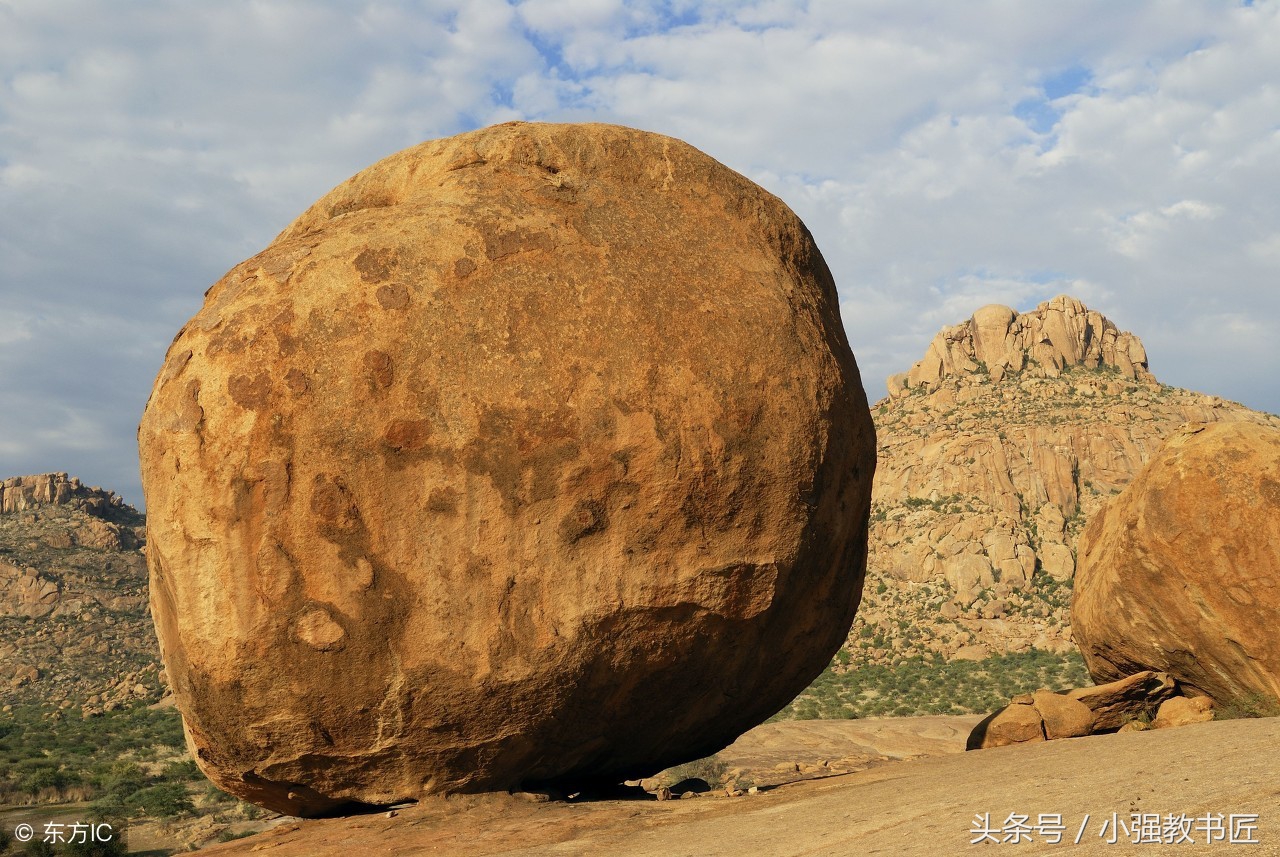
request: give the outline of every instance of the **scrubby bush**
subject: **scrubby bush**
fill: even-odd
[[[1218,705],[1214,712],[1214,719],[1221,720],[1252,718],[1280,717],[1280,700],[1268,695],[1255,693],[1243,696]]]
[[[180,782],[164,782],[141,788],[124,801],[125,806],[136,810],[141,814],[153,817],[172,817],[185,814],[193,811],[194,806],[188,795],[186,785]]]
[[[0,720],[0,803],[39,804],[92,799],[91,810],[98,818],[117,817],[146,811],[141,804],[128,805],[129,798],[143,789],[165,782],[188,784],[204,780],[190,759],[172,760],[186,753],[179,714],[172,709],[152,711],[140,704],[89,719],[52,717],[47,707],[35,705],[16,706]],[[170,759],[158,776],[151,776],[138,761]],[[163,805],[153,795],[145,802],[152,807]]]

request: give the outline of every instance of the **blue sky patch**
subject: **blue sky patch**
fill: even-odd
[[[1063,70],[1057,72],[1045,78],[1042,84],[1042,88],[1046,98],[1052,101],[1081,91],[1092,80],[1092,75],[1089,69],[1078,65],[1074,65]]]
[[[1050,132],[1061,116],[1061,112],[1057,110],[1046,100],[1042,98],[1032,98],[1020,102],[1014,106],[1013,112],[1016,117],[1021,120],[1033,131],[1038,134],[1044,134]]]

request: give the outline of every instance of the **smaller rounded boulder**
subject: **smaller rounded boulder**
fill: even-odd
[[[1091,520],[1081,537],[1072,611],[1072,632],[1095,682],[1111,681],[1146,670],[1166,671],[1183,687],[1209,696],[1220,703],[1280,701],[1280,507],[1280,425],[1227,422],[1208,425],[1188,425],[1168,440],[1138,477]]]

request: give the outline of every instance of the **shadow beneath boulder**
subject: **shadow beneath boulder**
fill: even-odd
[[[982,749],[985,741],[989,724],[1000,714],[1005,710],[1002,708],[989,715],[977,724],[971,732],[966,742],[966,751]]]

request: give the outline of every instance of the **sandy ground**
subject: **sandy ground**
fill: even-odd
[[[210,855],[261,854],[273,857],[344,855],[647,855],[702,857],[757,855],[963,855],[983,853],[1103,855],[1115,853],[1280,855],[1280,719],[1227,721],[1152,732],[1110,735],[963,753],[964,738],[977,718],[930,717],[768,724],[750,732],[721,754],[732,767],[780,782],[751,795],[664,801],[649,800],[531,803],[514,796],[472,796],[430,801],[386,814],[311,821],[288,820],[263,834],[201,851]],[[1204,842],[1217,814],[1237,817],[1237,837],[1257,843]],[[1127,834],[1146,841],[1110,843],[1115,817],[1129,825],[1134,812],[1159,824]],[[1193,844],[1158,841],[1169,816],[1190,818]],[[975,843],[978,814],[987,814],[996,842]],[[1061,815],[1061,844],[1049,844],[1041,827]],[[1017,842],[1017,823],[1007,824],[1012,813],[1026,816],[1031,841]]]

